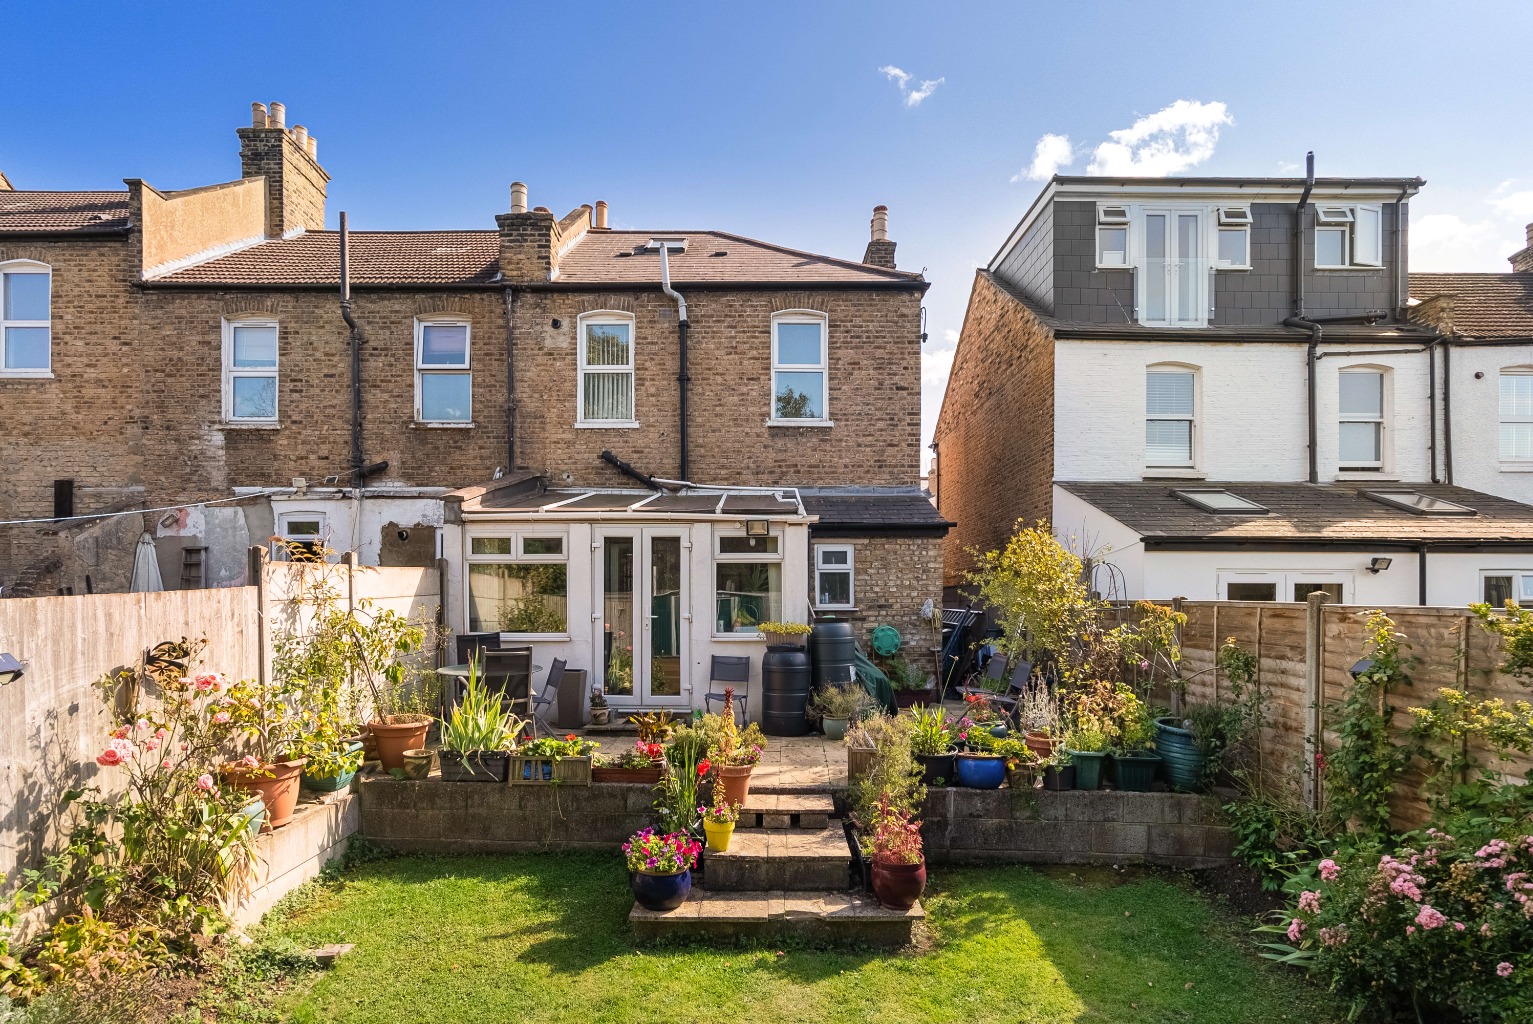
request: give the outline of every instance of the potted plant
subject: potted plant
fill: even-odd
[[[956,781],[956,767],[952,730],[947,721],[946,710],[941,705],[914,709],[912,716],[914,727],[912,742],[913,755],[922,768],[922,782],[928,786],[943,786]]]
[[[958,784],[966,788],[997,789],[1006,780],[1007,758],[995,750],[1001,741],[982,726],[972,726],[959,732],[959,739],[964,742],[966,748],[955,754],[955,767]]]
[[[1131,694],[1124,704],[1118,731],[1118,741],[1113,751],[1116,786],[1123,791],[1144,792],[1150,789],[1162,761],[1154,748],[1155,727],[1144,704],[1137,696]]]
[[[1063,748],[1075,770],[1075,789],[1094,790],[1100,788],[1103,765],[1108,755],[1110,739],[1106,731],[1090,726],[1078,726],[1066,735]]]
[[[858,722],[849,726],[844,739],[847,749],[848,782],[853,782],[862,777],[866,776],[871,769],[877,752],[875,743],[864,723]]]
[[[1038,757],[1021,739],[1010,738],[996,742],[995,752],[1006,760],[1006,780],[1009,787],[1016,790],[1031,790],[1036,782],[1040,764]]]
[[[364,743],[359,739],[343,739],[337,735],[324,742],[315,745],[301,774],[301,785],[303,789],[318,792],[336,792],[349,788],[362,763]],[[334,726],[328,726],[326,731],[334,733]]]
[[[897,910],[909,910],[925,891],[926,871],[922,839],[918,822],[913,821],[909,810],[894,806],[886,793],[881,800],[872,837],[872,878],[874,894],[883,906]]]
[[[820,717],[825,738],[837,741],[842,740],[851,721],[859,717],[867,705],[866,692],[857,686],[827,685],[815,693],[808,702],[807,711],[811,717]]]
[[[622,847],[631,876],[631,888],[636,900],[643,909],[662,912],[678,909],[691,891],[691,872],[701,848],[694,838],[685,832],[674,832],[662,835],[651,828],[645,828],[632,836]]]
[[[758,624],[758,629],[764,636],[768,646],[802,646],[811,632],[811,626],[795,622],[767,621]]]
[[[967,694],[964,698],[964,712],[959,724],[958,731],[972,736],[981,730],[989,732],[995,738],[1004,738],[1010,733],[1004,716],[988,696],[981,694]]]
[[[441,727],[441,748],[438,754],[442,780],[448,782],[504,782],[508,780],[510,751],[525,724],[504,706],[500,695],[489,690],[480,678],[475,664],[471,664],[467,683],[457,705]]]
[[[751,775],[763,752],[767,740],[756,723],[750,723],[742,734],[734,719],[734,689],[726,686],[721,711],[717,716],[704,716],[704,724],[710,735],[709,767],[724,784],[727,802],[743,806],[747,803]]]
[[[933,704],[936,698],[935,677],[909,663],[905,658],[897,656],[887,660],[881,668],[890,681],[897,707],[902,709]]]
[[[301,681],[292,678],[263,682],[251,679],[229,684],[217,675],[207,677],[215,691],[224,695],[211,706],[213,726],[225,740],[245,740],[252,752],[238,760],[223,764],[220,772],[226,784],[259,795],[266,807],[265,832],[287,825],[296,809],[301,774],[311,752],[328,752],[334,740],[333,723],[325,723],[315,711],[303,705],[304,689]]]
[[[717,852],[727,852],[740,811],[740,805],[728,803],[721,779],[715,779],[711,806],[698,806],[698,812],[702,821],[708,849]]]
[[[592,725],[608,725],[610,720],[610,710],[605,693],[600,687],[594,687],[591,692],[590,705]]]
[[[1019,697],[1017,708],[1018,727],[1024,732],[1024,741],[1040,761],[1048,761],[1059,744],[1061,718],[1058,701],[1045,685],[1026,687]]]
[[[399,772],[402,778],[413,780],[423,780],[429,777],[435,756],[433,751],[423,748],[404,751],[403,764]]]
[[[619,755],[597,755],[592,768],[592,781],[596,783],[621,783],[655,785],[659,783],[665,768],[664,749],[663,744],[638,741],[634,747]]]
[[[577,734],[571,733],[562,738],[546,737],[524,743],[511,752],[509,780],[512,784],[531,783],[538,784],[556,782],[588,786],[592,780],[594,752],[601,744],[580,738]]]
[[[1042,762],[1042,780],[1043,788],[1050,791],[1072,791],[1076,785],[1076,769],[1068,752],[1061,747]]]
[[[378,687],[375,699],[375,715],[367,724],[368,731],[376,744],[380,765],[386,771],[402,766],[405,750],[424,748],[430,727],[435,720],[433,711],[438,705],[439,684],[435,684],[435,673],[430,674],[433,682],[428,682],[425,676],[412,675],[402,663],[394,663],[383,671],[384,682]]]

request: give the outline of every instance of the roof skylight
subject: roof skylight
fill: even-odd
[[[1361,491],[1362,495],[1376,501],[1417,515],[1440,516],[1473,516],[1478,514],[1475,509],[1450,501],[1415,491],[1401,490],[1403,491]]]
[[[1177,489],[1172,491],[1173,495],[1203,511],[1215,514],[1262,515],[1269,513],[1269,509],[1224,489]]]

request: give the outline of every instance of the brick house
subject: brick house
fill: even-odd
[[[256,106],[241,136],[240,180],[171,193],[130,178],[123,193],[0,191],[0,267],[29,316],[4,326],[43,328],[19,339],[0,381],[0,403],[31,411],[0,426],[7,452],[23,453],[0,482],[0,518],[57,521],[0,529],[0,583],[26,575],[35,593],[86,589],[126,589],[132,552],[70,537],[98,511],[203,503],[144,515],[167,586],[240,583],[248,545],[274,536],[355,550],[366,564],[445,564],[452,580],[447,620],[456,629],[538,625],[517,631],[588,666],[595,604],[624,586],[635,609],[643,586],[687,577],[693,669],[709,650],[760,645],[748,621],[780,615],[805,621],[812,606],[872,624],[887,621],[924,646],[917,608],[940,589],[940,543],[947,526],[919,488],[920,306],[927,282],[897,268],[880,207],[863,261],[819,256],[716,230],[611,230],[603,202],[558,217],[527,205],[525,185],[513,185],[510,209],[484,230],[346,233],[347,261],[361,390],[353,432],[352,338],[341,304],[341,232],[324,229],[327,175],[305,128],[287,128],[284,108]],[[595,530],[633,546],[632,563],[599,578],[591,553]],[[714,591],[729,586],[727,630]]]
[[[1516,345],[1437,329],[1412,304],[1427,282],[1407,272],[1408,203],[1424,182],[1411,178],[1112,178],[1057,176],[1048,184],[987,266],[977,272],[936,433],[932,489],[942,514],[958,524],[945,541],[945,583],[956,587],[972,563],[968,551],[1001,546],[1018,520],[1044,520],[1091,560],[1094,587],[1108,597],[1292,601],[1320,588],[1349,603],[1454,604],[1502,596],[1510,579],[1533,571],[1533,512],[1524,472],[1533,455],[1513,445],[1496,458],[1496,431],[1522,438],[1521,375],[1511,379],[1514,410],[1497,420],[1486,367],[1520,375]]]

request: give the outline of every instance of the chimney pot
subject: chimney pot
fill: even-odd
[[[1533,223],[1529,223],[1525,229],[1525,234],[1527,243],[1529,246],[1533,246]]]
[[[258,102],[253,102],[251,106],[252,108],[252,127],[261,128],[267,127],[268,118],[265,104]]]
[[[306,150],[309,157],[317,162],[317,141],[315,137],[310,135],[307,140]]]
[[[532,212],[536,212],[546,214],[550,213],[549,208],[542,206],[534,207]]]
[[[271,102],[269,109],[268,127],[279,128],[285,128],[285,105],[280,102]]]
[[[604,201],[598,200],[595,205],[595,218],[593,226],[598,229],[606,229],[608,226],[608,204]]]
[[[886,241],[888,237],[888,208],[884,205],[879,205],[874,208],[871,224],[871,241]]]
[[[527,201],[527,187],[525,183],[518,181],[512,183],[510,187],[511,197],[511,213],[524,213],[528,212]]]
[[[293,137],[295,142],[307,153],[308,133],[306,127],[298,124],[293,130]]]

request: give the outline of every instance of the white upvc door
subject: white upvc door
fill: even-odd
[[[1198,210],[1149,208],[1143,211],[1142,255],[1137,276],[1137,301],[1141,323],[1147,326],[1201,327],[1207,324],[1209,279],[1211,263],[1204,251],[1204,212]]]
[[[601,686],[615,708],[685,705],[690,691],[688,673],[692,612],[690,571],[691,537],[686,527],[597,527],[593,532],[593,602],[594,684]]]

